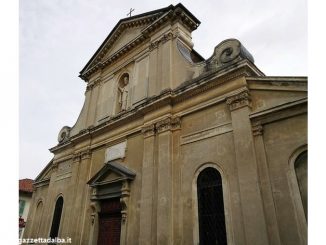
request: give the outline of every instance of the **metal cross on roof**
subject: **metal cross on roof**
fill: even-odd
[[[131,17],[131,13],[136,9],[130,8],[130,12],[126,15],[130,17]]]

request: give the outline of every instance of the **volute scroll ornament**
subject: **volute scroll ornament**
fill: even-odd
[[[214,52],[214,53],[211,58],[208,59],[206,63],[206,70],[222,69],[226,66],[233,64],[245,59],[250,61],[250,62],[254,63],[254,59],[253,57],[246,49],[241,43],[241,42],[235,39],[227,39],[222,42],[215,47]]]
[[[67,141],[69,139],[70,133],[71,128],[68,126],[64,126],[60,131],[58,135],[58,142],[61,143]]]

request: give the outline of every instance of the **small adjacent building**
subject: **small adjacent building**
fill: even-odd
[[[50,149],[54,156],[37,177],[34,183],[35,190],[24,237],[71,238],[72,244],[80,245],[125,244],[131,245],[172,244],[196,245],[229,244],[299,244],[307,244],[307,77],[281,76],[267,76],[255,65],[253,56],[238,39],[225,39],[213,49],[210,59],[205,59],[193,49],[192,34],[200,25],[200,21],[181,3],[120,20],[81,71],[79,77],[86,83],[85,100],[76,124],[63,127],[58,136],[58,144]]]
[[[33,190],[33,180],[31,179],[22,179],[20,180],[19,181],[19,238],[22,238],[26,224],[32,198]]]

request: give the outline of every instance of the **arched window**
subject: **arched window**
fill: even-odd
[[[198,212],[199,222],[199,235],[200,245],[213,245],[217,244],[220,245],[227,244],[226,228],[225,223],[224,205],[223,198],[222,179],[220,174],[215,168],[209,167],[203,170],[199,175],[197,179]]]
[[[299,189],[302,203],[306,219],[307,221],[307,153],[308,155],[307,151],[304,151],[297,157],[294,163],[294,167],[298,184]]]
[[[58,235],[60,224],[61,217],[63,206],[63,199],[61,196],[57,199],[55,207],[54,212],[51,229],[50,234],[50,238],[54,238],[59,236]]]
[[[41,201],[39,201],[37,205],[36,211],[35,214],[36,214],[35,217],[35,232],[34,234],[38,235],[40,226],[40,224],[42,216],[43,206],[43,202]]]

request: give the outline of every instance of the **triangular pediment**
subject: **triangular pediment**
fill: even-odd
[[[110,183],[114,183],[121,182],[125,180],[130,180],[134,179],[136,175],[134,172],[118,162],[113,161],[108,163],[107,163],[91,178],[88,182],[89,185],[93,187],[110,184]]]
[[[52,173],[53,159],[45,166],[45,167],[35,179],[34,182],[33,186],[39,186],[48,184]]]
[[[113,29],[93,56],[83,69],[81,72],[81,74],[97,64],[104,61],[129,43],[141,36],[142,30],[143,30],[154,22],[161,16],[163,15],[167,8],[163,8],[165,9],[161,9],[143,14],[123,19],[121,19]]]
[[[103,57],[99,60],[102,62],[103,62],[116,52],[141,35],[141,31],[148,25],[142,25],[140,26],[135,26],[135,27],[122,30],[121,29],[121,33],[117,39],[108,47],[107,46],[107,51],[102,54]]]
[[[148,38],[151,33],[165,23],[175,20],[177,18],[182,18],[182,23],[192,30],[196,29],[200,22],[180,3],[175,6],[171,5],[165,8],[160,9],[126,18],[120,20],[113,29],[79,74],[82,79],[87,79],[88,76],[102,67],[109,64],[122,55],[134,48]]]
[[[119,179],[123,178],[124,176],[113,171],[111,171],[105,175],[102,175],[101,178],[99,178],[97,182],[114,182],[118,180]]]

